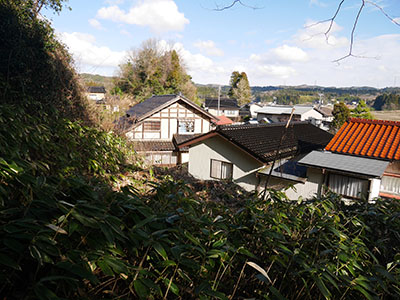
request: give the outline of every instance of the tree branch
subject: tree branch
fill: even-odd
[[[238,4],[248,8],[255,9],[261,9],[261,7],[259,7],[251,6],[246,4],[241,0],[233,0],[230,5],[219,7],[216,3],[217,8],[213,9],[216,11],[221,11],[229,9],[233,7]]]
[[[334,62],[339,63],[340,61],[345,59],[351,56],[355,56],[353,54],[354,36],[354,35],[361,13],[365,6],[365,0],[362,0],[362,3],[360,7],[354,22],[353,27],[351,33],[351,39],[350,43],[349,50],[348,54],[340,58],[333,61]],[[344,0],[342,0],[343,3]]]

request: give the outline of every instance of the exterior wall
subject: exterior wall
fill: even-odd
[[[282,189],[286,189],[285,193],[290,200],[298,200],[300,196],[305,199],[309,199],[313,197],[318,195],[323,182],[323,176],[321,171],[317,169],[309,168],[307,170],[307,181],[304,183],[296,183],[291,181],[280,179],[281,178],[272,177],[269,182],[269,187],[281,190]],[[264,188],[265,184],[266,176],[262,176],[258,190],[260,193]],[[289,188],[291,185],[294,187]]]
[[[370,179],[370,190],[368,200],[368,202],[372,202],[375,199],[379,197],[379,196],[381,181],[380,179],[377,179],[373,178],[375,179]]]
[[[313,196],[317,196],[323,194],[323,188],[325,184],[324,179],[325,181],[325,175],[323,174],[321,169],[312,168],[308,168],[307,173],[308,178],[306,184],[302,187],[300,183],[293,186],[297,189],[298,194],[301,195],[306,198],[309,198]],[[379,195],[381,180],[378,178],[369,178],[369,185],[368,202],[373,202]],[[294,200],[290,197],[297,194],[293,194],[289,191],[287,191],[287,196],[288,194],[289,199]],[[349,176],[355,176],[350,174],[349,174]],[[302,195],[308,195],[307,197]]]
[[[400,199],[400,161],[395,161],[391,163],[390,163],[385,172],[380,183],[381,183],[379,187],[379,196],[381,196],[387,198],[393,198]]]
[[[250,114],[252,118],[256,118],[257,116],[257,115],[256,111],[260,109],[261,107],[262,109],[262,106],[255,104],[251,104],[249,108],[250,110]]]
[[[189,161],[189,152],[181,152],[180,155],[180,163],[188,163]]]
[[[258,113],[257,116],[257,121],[261,121],[265,118],[266,118],[270,119],[273,123],[284,122],[288,121],[290,117],[290,115],[280,115],[272,114]],[[294,114],[292,118],[292,121],[301,121],[301,116],[299,115]]]
[[[176,152],[168,151],[148,151],[146,152],[138,152],[138,154],[142,156],[144,160],[144,162],[148,165],[169,166],[177,165],[178,155]]]
[[[228,109],[226,110],[221,108],[220,110],[220,114],[219,115],[225,115],[227,117],[232,117],[230,118],[238,117],[239,115],[239,111],[238,109],[234,110],[230,110]],[[209,107],[208,112],[215,116],[218,116],[218,109],[210,108]],[[233,113],[230,113],[231,112]]]
[[[295,113],[292,118],[293,121],[302,121],[311,120],[314,125],[317,125],[317,123],[322,123],[323,115],[317,111],[313,109],[309,111],[300,115]],[[282,115],[278,114],[258,113],[257,116],[257,120],[260,121],[264,118],[266,118],[270,119],[273,123],[280,122],[285,122],[289,119],[290,115],[286,114]],[[315,121],[318,120],[318,122]]]
[[[165,108],[149,117],[144,121],[153,121],[160,122],[160,130],[146,131],[145,132],[143,124],[138,126],[125,135],[131,140],[173,140],[173,135],[179,133],[178,122],[184,120],[189,121],[194,123],[194,131],[187,133],[205,133],[211,130],[209,119],[204,118],[202,114],[191,107],[182,102],[177,102]]]
[[[103,93],[86,93],[86,95],[90,100],[94,100],[97,101],[105,99],[105,94]]]
[[[258,183],[258,179],[256,176],[256,171],[263,166],[262,164],[235,146],[218,136],[216,136],[191,146],[189,150],[189,173],[196,178],[203,180],[216,180],[210,177],[211,159],[214,159],[226,162],[233,163],[233,169],[232,180],[246,190],[250,191],[254,191]]]
[[[305,113],[301,115],[301,121],[310,120],[308,119],[322,120],[323,118],[322,114],[315,110],[315,109],[311,109],[313,110],[308,111]]]

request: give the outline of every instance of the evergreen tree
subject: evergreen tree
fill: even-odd
[[[251,93],[251,89],[249,83],[247,75],[245,72],[239,73],[238,71],[234,71],[231,76],[230,83],[230,88],[228,94],[231,97],[237,99],[239,105],[242,105],[250,102],[252,97]]]
[[[373,119],[373,117],[371,113],[369,108],[363,100],[360,100],[358,104],[355,109],[352,110],[351,115],[352,117],[366,119]]]
[[[337,131],[350,117],[350,109],[342,102],[335,104],[332,113],[334,117],[334,118],[331,125],[331,130],[333,131]]]
[[[193,84],[189,75],[187,75],[185,69],[182,64],[178,53],[174,50],[160,50],[155,40],[148,40],[142,44],[141,48],[131,52],[126,62],[120,66],[120,75],[115,84],[115,90],[119,90],[125,93],[133,95],[139,102],[144,100],[153,95],[170,94],[182,92],[188,98],[194,100],[196,96],[196,88]]]

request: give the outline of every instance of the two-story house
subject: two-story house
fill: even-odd
[[[119,120],[118,127],[134,145],[135,150],[139,153],[143,154],[147,163],[154,165],[171,166],[188,161],[188,149],[183,148],[180,150],[176,145],[193,136],[209,132],[211,129],[211,121],[215,120],[214,116],[209,113],[188,99],[181,95],[167,95],[153,96],[142,102],[137,104],[129,109],[124,117]]]
[[[219,98],[221,99],[213,98],[206,98],[203,105],[205,109],[206,110],[213,115],[218,117],[223,115],[233,120],[236,120],[239,116],[239,111],[240,107],[239,107],[236,99],[226,98]]]

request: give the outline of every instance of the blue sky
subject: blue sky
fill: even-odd
[[[225,11],[215,11],[215,7],[230,4],[229,0],[71,0],[67,3],[73,10],[64,9],[58,16],[44,10],[43,15],[50,19],[59,37],[68,47],[74,58],[77,71],[106,75],[118,75],[118,65],[124,62],[130,50],[139,48],[142,43],[151,38],[156,39],[161,47],[177,49],[195,83],[210,84],[228,84],[232,71],[247,72],[251,86],[315,84],[325,86],[373,86],[377,87],[400,86],[400,27],[383,15],[379,8],[367,2],[356,29],[353,54],[364,58],[349,57],[337,63],[333,62],[349,53],[350,34],[361,0],[346,0],[327,38],[324,34],[329,23],[316,23],[334,16],[339,0],[241,0],[256,9],[239,5]],[[375,0],[374,2],[396,21],[400,23],[400,0]]]

